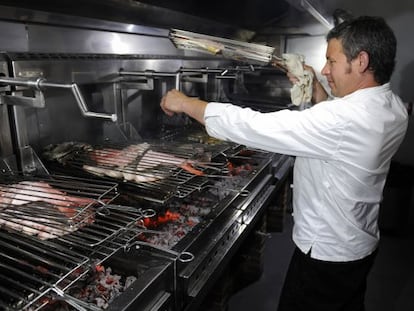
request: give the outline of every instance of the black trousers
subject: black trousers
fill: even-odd
[[[364,301],[366,289],[366,283],[368,274],[373,264],[377,251],[365,258],[360,260],[349,262],[330,262],[312,259],[309,254],[302,253],[300,249],[296,248],[292,257],[280,298],[278,311],[365,311]]]

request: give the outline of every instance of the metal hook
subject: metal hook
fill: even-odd
[[[195,257],[192,253],[188,252],[181,252],[183,253],[179,253],[178,258],[179,261],[184,263],[191,262]]]

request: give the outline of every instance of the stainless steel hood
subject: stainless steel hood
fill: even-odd
[[[94,0],[62,0],[57,2],[52,0],[36,1],[18,0],[14,1],[0,1],[0,5],[7,9],[0,12],[0,19],[27,21],[35,21],[39,23],[51,24],[55,23],[60,25],[63,23],[70,25],[70,19],[60,20],[54,19],[54,16],[74,17],[77,20],[82,19],[97,20],[101,26],[102,22],[124,24],[147,26],[147,27],[168,29],[173,28],[189,30],[196,32],[205,33],[232,38],[235,38],[239,32],[249,31],[235,24],[230,20],[226,22],[218,19],[210,19],[209,16],[199,16],[183,10],[175,10],[168,8],[130,0],[104,0],[100,1]],[[90,27],[93,28],[93,22]],[[220,8],[216,11],[220,12]]]
[[[266,25],[272,24],[286,15],[290,6],[288,2],[283,0],[276,1],[260,0],[250,1],[230,0],[226,1],[214,0],[204,2],[188,0],[177,1],[165,0],[140,0],[140,2],[159,7],[169,9],[187,14],[192,15],[241,28],[248,29],[254,31],[262,28]]]
[[[53,23],[48,16],[62,15],[77,18],[85,18],[103,21],[168,29],[173,28],[246,41],[251,41],[254,37],[263,33],[307,33],[311,34],[325,32],[331,25],[333,4],[325,0],[280,0],[276,1],[258,0],[232,0],[226,1],[212,0],[203,2],[186,0],[139,0],[63,0],[59,1],[47,0],[41,1],[19,0],[1,0],[0,5],[10,8],[7,12],[1,12],[1,18],[24,21],[31,21],[36,20],[41,23]],[[63,21],[54,21],[61,24]]]

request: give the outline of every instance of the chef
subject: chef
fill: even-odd
[[[391,161],[403,139],[407,128],[407,111],[400,98],[391,91],[389,82],[395,65],[396,39],[393,32],[383,18],[363,16],[346,21],[336,26],[327,35],[326,63],[321,73],[326,78],[330,88],[330,96],[316,79],[312,79],[312,100],[315,105],[308,109],[298,111],[288,110],[264,113],[226,103],[207,102],[186,96],[179,91],[171,90],[161,99],[161,107],[166,114],[184,113],[205,125],[208,133],[214,137],[277,153],[295,156],[293,188],[293,215],[294,219],[293,240],[296,246],[286,277],[279,303],[279,311],[309,310],[314,311],[363,311],[367,276],[374,262],[379,241],[378,216],[382,193]],[[300,80],[290,72],[288,77],[295,83]],[[312,67],[304,67],[310,71],[315,78]]]

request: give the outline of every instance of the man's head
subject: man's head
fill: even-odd
[[[382,18],[364,16],[346,21],[338,25],[329,32],[327,36],[328,45],[327,54],[327,62],[321,73],[326,76],[331,87],[333,95],[341,97],[361,88],[377,85],[381,85],[389,81],[395,65],[396,43],[396,39],[392,30]]]

